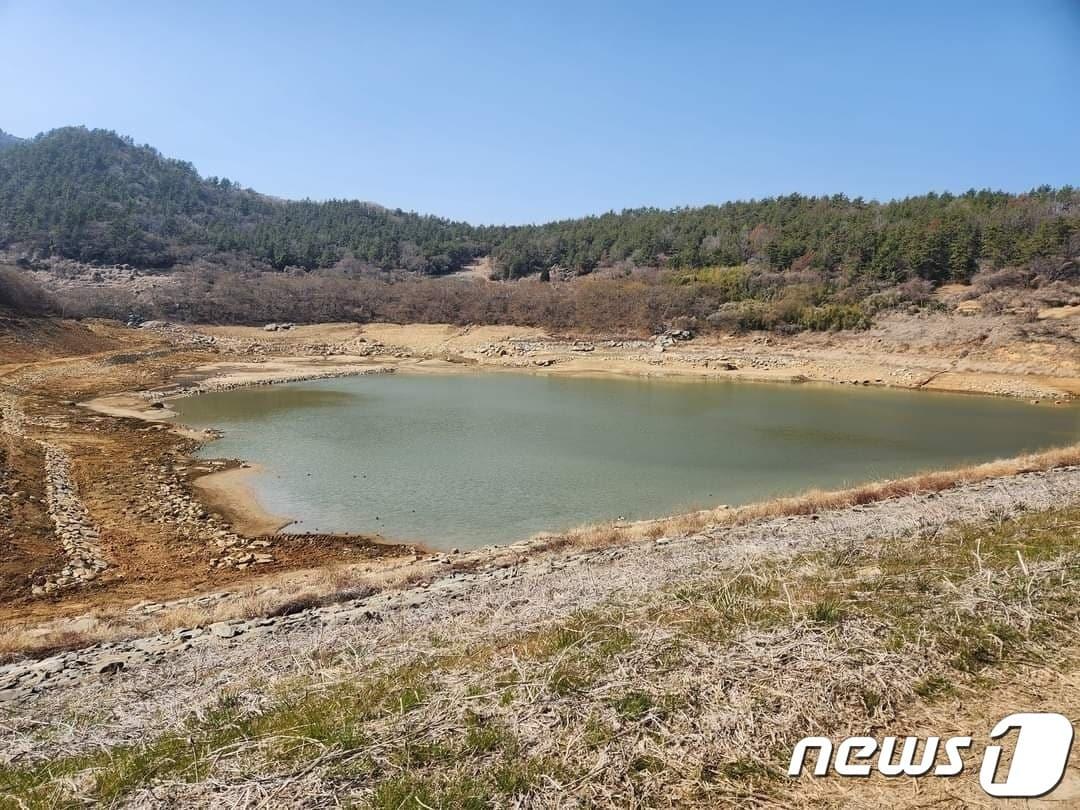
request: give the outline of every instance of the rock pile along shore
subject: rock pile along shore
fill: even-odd
[[[72,478],[70,458],[66,451],[53,444],[41,441],[45,454],[45,470],[47,510],[67,558],[67,564],[60,572],[47,578],[44,583],[32,586],[32,592],[36,595],[52,592],[94,580],[108,567],[100,542],[100,536],[79,496],[77,486]]]
[[[0,401],[0,430],[18,439],[34,441],[43,449],[46,504],[47,512],[54,525],[55,534],[64,552],[67,562],[61,570],[32,585],[31,592],[35,595],[49,594],[94,580],[109,566],[100,544],[100,535],[81,500],[72,474],[70,457],[66,450],[53,443],[42,440],[31,439],[26,432],[27,419],[12,397],[5,395]]]

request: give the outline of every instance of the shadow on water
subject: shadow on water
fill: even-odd
[[[293,411],[300,409],[339,408],[354,404],[363,399],[363,394],[346,391],[275,385],[208,393],[182,400],[176,407],[186,421],[201,424],[207,420],[218,422],[242,422],[269,421]]]

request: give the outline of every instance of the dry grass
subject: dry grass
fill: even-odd
[[[239,591],[207,604],[199,604],[190,600],[169,604],[157,612],[149,613],[122,606],[72,620],[61,619],[51,625],[11,622],[0,628],[0,664],[27,657],[40,658],[62,652],[81,649],[103,641],[116,641],[158,634],[166,634],[182,628],[204,627],[217,622],[285,615],[307,609],[367,597],[387,586],[348,566],[336,566],[317,571],[302,581],[285,581],[275,588],[253,587]],[[408,582],[408,575],[394,581],[395,586]]]
[[[95,628],[89,632],[72,630],[37,631],[21,626],[11,626],[0,629],[0,665],[30,655],[45,656],[64,651],[83,648],[91,645],[101,637]]]
[[[688,536],[715,527],[741,525],[757,520],[788,516],[813,514],[917,494],[936,493],[959,486],[1017,474],[1080,465],[1080,443],[1066,447],[944,471],[930,471],[903,478],[869,483],[848,489],[829,491],[811,490],[796,496],[773,499],[734,508],[720,507],[658,519],[624,524],[611,522],[580,527],[561,534],[541,534],[534,538],[535,544],[546,549],[555,549],[566,546],[594,548],[668,537]]]
[[[1078,596],[1080,512],[1075,507],[884,541],[874,539],[761,561],[751,569],[697,571],[675,586],[633,595],[556,621],[493,638],[478,626],[437,645],[415,636],[402,640],[397,655],[384,659],[342,646],[276,690],[235,682],[212,704],[165,731],[136,741],[54,758],[30,756],[0,767],[0,806],[65,806],[92,803],[161,806],[351,806],[386,809],[522,807],[776,806],[799,801],[798,788],[781,775],[793,741],[808,733],[836,736],[888,726],[910,710],[960,693],[967,702],[1012,677],[1020,661],[1055,661],[1061,645],[1074,637],[1080,609]]]

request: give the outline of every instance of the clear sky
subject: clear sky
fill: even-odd
[[[848,194],[885,199],[930,191],[989,187],[1020,191],[1042,183],[1080,185],[1080,0],[791,2],[430,2],[77,2],[0,0],[0,127],[23,137],[68,123],[111,128],[192,163],[205,175],[223,175],[263,192],[291,198],[356,198],[480,223],[540,221],[641,205],[670,207],[795,192]]]

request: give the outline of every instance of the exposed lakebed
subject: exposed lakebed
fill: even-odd
[[[418,541],[439,548],[473,547],[591,522],[659,516],[723,503],[733,505],[816,487],[827,488],[1002,457],[1074,442],[1080,437],[1080,409],[982,397],[823,386],[565,377],[501,373],[440,375],[408,374],[362,376],[204,394],[175,402],[183,423],[224,430],[225,437],[204,447],[203,456],[244,458],[261,466],[251,482],[261,503],[270,511],[296,519],[289,531],[376,533],[393,540]]]

